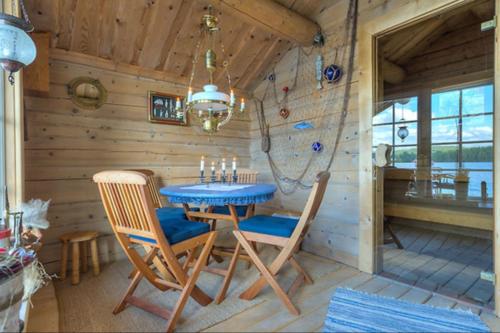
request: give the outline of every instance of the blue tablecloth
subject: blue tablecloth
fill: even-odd
[[[272,199],[277,188],[274,184],[235,184],[231,185],[213,184],[206,185],[204,184],[168,186],[160,189],[160,193],[168,198],[171,203],[202,204],[213,206],[234,205],[245,205],[262,203]]]

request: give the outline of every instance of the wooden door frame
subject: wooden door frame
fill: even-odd
[[[358,30],[359,60],[359,91],[358,95],[359,121],[359,200],[360,204],[359,227],[359,244],[358,267],[362,272],[375,273],[381,268],[376,264],[381,262],[382,253],[380,244],[383,240],[378,240],[377,233],[381,234],[382,222],[376,222],[374,209],[375,205],[374,196],[374,169],[372,161],[372,118],[374,110],[374,105],[379,92],[378,83],[377,39],[387,34],[463,5],[472,2],[471,0],[442,0],[422,1],[414,0],[383,15],[361,24]],[[498,317],[500,312],[500,242],[500,180],[500,167],[500,163],[494,163],[494,231],[493,235],[494,249],[494,270],[496,275],[495,292],[495,312]],[[494,140],[494,156],[500,156],[500,84],[495,84]],[[495,82],[500,82],[500,33],[498,28],[495,33]],[[496,17],[500,17],[500,0],[495,0]]]

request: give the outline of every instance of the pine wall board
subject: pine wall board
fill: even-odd
[[[27,142],[25,146],[26,199],[35,198],[52,199],[48,215],[51,226],[44,234],[44,246],[41,253],[41,259],[52,273],[58,270],[60,256],[60,246],[58,237],[63,233],[78,230],[96,230],[102,233],[99,243],[100,255],[103,262],[122,257],[122,252],[112,235],[96,186],[91,179],[96,172],[109,169],[142,168],[150,169],[157,173],[160,184],[194,183],[199,175],[199,162],[201,155],[205,155],[208,161],[237,156],[241,167],[248,167],[250,159],[250,119],[248,114],[236,114],[234,118],[220,133],[213,135],[204,134],[198,123],[191,119],[191,126],[185,127],[149,123],[147,116],[147,90],[183,95],[185,89],[182,85],[98,68],[93,65],[50,59],[50,91],[47,97],[25,96]],[[67,94],[67,83],[78,76],[89,76],[100,80],[108,92],[108,100],[99,110],[85,110],[73,104]]]

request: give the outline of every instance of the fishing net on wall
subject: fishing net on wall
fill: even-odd
[[[290,194],[299,188],[311,188],[317,172],[330,169],[337,155],[342,152],[348,155],[351,153],[348,141],[351,134],[343,134],[347,123],[351,84],[354,68],[355,40],[357,25],[357,0],[351,0],[348,8],[347,19],[344,30],[343,39],[339,40],[332,36],[325,46],[307,51],[299,47],[291,51],[273,69],[267,78],[267,82],[261,91],[256,91],[254,100],[263,142],[262,146],[276,182],[282,193]],[[336,71],[330,83],[322,82],[323,73],[331,64]],[[324,87],[319,89],[320,83]]]

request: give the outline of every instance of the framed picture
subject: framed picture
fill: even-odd
[[[181,107],[183,107],[184,102],[183,98],[178,96],[149,91],[148,94],[148,113],[149,121],[153,123],[159,123],[175,125],[186,126],[187,124],[187,117],[181,118],[177,118],[177,113],[175,109],[175,105],[177,97],[179,97],[181,102]]]

